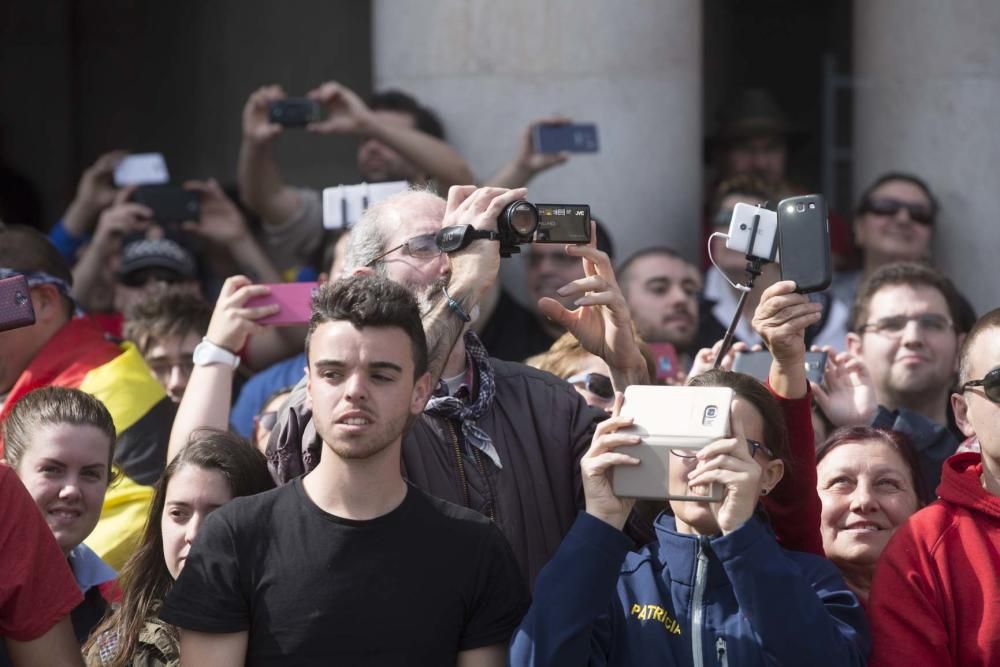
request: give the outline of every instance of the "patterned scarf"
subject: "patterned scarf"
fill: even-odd
[[[496,390],[493,367],[490,362],[488,352],[476,334],[470,330],[465,333],[464,339],[468,360],[473,364],[478,387],[474,403],[468,404],[457,397],[448,395],[447,388],[442,393],[443,381],[439,382],[438,394],[442,394],[431,398],[425,408],[425,413],[461,422],[462,433],[466,441],[470,443],[488,456],[498,467],[502,468],[498,455],[489,435],[474,423],[485,414],[492,406]]]

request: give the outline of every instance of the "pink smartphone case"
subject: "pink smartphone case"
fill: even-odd
[[[5,279],[0,280],[0,331],[4,331],[30,325],[36,322],[28,284],[26,278],[22,275],[16,275]]]
[[[302,282],[298,283],[267,284],[271,291],[269,295],[250,298],[245,305],[249,307],[257,307],[275,304],[280,306],[279,312],[273,315],[256,320],[257,323],[278,326],[290,326],[308,323],[311,313],[311,304],[313,295],[318,288],[318,282]]]

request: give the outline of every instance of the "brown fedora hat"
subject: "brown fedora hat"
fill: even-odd
[[[716,130],[709,138],[712,142],[722,142],[759,136],[778,135],[790,138],[803,133],[792,125],[771,94],[764,89],[750,88],[741,91],[730,99],[720,112]]]

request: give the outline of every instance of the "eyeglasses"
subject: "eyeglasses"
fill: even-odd
[[[995,403],[1000,403],[1000,366],[988,372],[982,379],[969,381],[962,385],[961,390],[963,393],[971,387],[981,386],[986,397],[991,401]]]
[[[873,322],[866,323],[860,327],[860,332],[873,331],[886,337],[896,337],[900,336],[910,321],[916,321],[919,330],[933,334],[941,334],[953,329],[953,323],[949,318],[939,314],[931,313],[910,316],[904,315],[898,315],[881,318]]]
[[[608,376],[598,373],[582,373],[567,378],[567,382],[574,385],[581,385],[589,392],[603,399],[610,399],[614,398],[614,390],[612,382]]]
[[[126,274],[121,275],[119,279],[121,283],[128,287],[138,288],[145,287],[149,282],[164,283],[170,285],[174,285],[188,280],[186,277],[172,270],[163,268],[151,268],[132,271]]]
[[[776,459],[775,454],[764,444],[748,438],[746,439],[751,457],[755,457],[758,451],[762,451],[771,459]],[[670,454],[681,459],[690,460],[697,459],[696,450],[686,449],[670,449]]]
[[[405,254],[418,259],[430,259],[439,256],[442,252],[436,242],[436,234],[433,233],[429,234],[424,234],[413,237],[401,244],[386,251],[369,261],[366,265],[369,268],[388,255],[398,250],[403,250]]]
[[[273,430],[277,420],[278,413],[275,411],[271,411],[262,413],[253,417],[254,427],[260,426],[267,431]]]
[[[891,198],[874,198],[867,201],[862,208],[863,212],[883,216],[895,216],[901,210],[905,209],[910,219],[918,224],[927,225],[933,224],[933,213],[928,206],[921,204],[914,204]]]

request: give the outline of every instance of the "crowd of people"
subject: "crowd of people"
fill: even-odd
[[[593,220],[589,245],[525,245],[524,293],[513,294],[499,281],[505,265],[491,236],[502,210],[528,196],[531,179],[574,158],[537,152],[527,127],[507,165],[480,186],[433,111],[398,90],[363,98],[341,84],[327,81],[308,93],[324,111],[305,131],[355,137],[359,182],[409,181],[410,189],[370,205],[349,230],[326,230],[320,192],[286,183],[272,148],[290,128],[272,122],[268,106],[287,97],[279,86],[262,86],[246,100],[234,189],[212,180],[183,183],[200,201],[199,219],[169,225],[111,178],[125,152],[110,151],[85,170],[64,216],[46,232],[0,220],[0,279],[26,278],[36,321],[0,334],[0,665],[347,665],[1000,665],[1000,576],[1000,307],[979,316],[930,254],[939,204],[929,184],[903,166],[866,186],[851,217],[830,216],[835,275],[830,289],[805,295],[768,263],[738,310],[748,258],[718,245],[698,260],[661,245],[615,258],[615,220]],[[665,482],[674,497],[721,489],[721,501],[628,499],[614,493],[614,469],[641,464],[628,450],[642,441],[622,412],[626,387],[661,384],[731,389],[730,433],[698,450],[670,450]],[[736,203],[766,206],[805,190],[785,174],[792,130],[765,92],[749,91],[732,104],[710,143],[714,169],[703,220],[688,223],[705,237],[728,229]],[[291,327],[267,324],[283,307],[268,299],[272,284],[315,281],[309,319]],[[484,237],[449,253],[437,246],[438,230],[466,224]],[[733,371],[739,355],[759,348],[771,352],[766,378]],[[825,352],[821,380],[807,374],[807,352]],[[736,342],[724,349],[721,340],[732,322]]]

